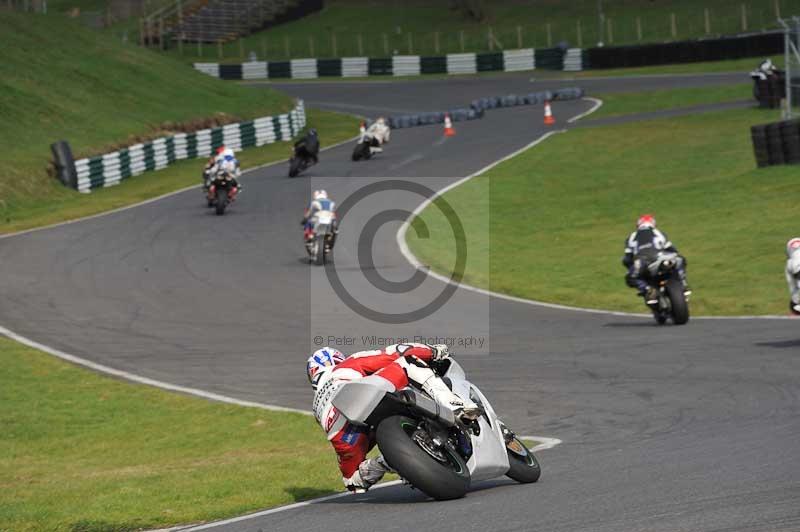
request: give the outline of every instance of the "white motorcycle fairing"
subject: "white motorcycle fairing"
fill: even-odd
[[[506,445],[500,421],[487,399],[478,388],[468,381],[462,368],[455,360],[449,358],[450,364],[443,378],[449,379],[453,392],[463,399],[470,399],[483,408],[485,413],[478,420],[480,430],[478,435],[470,434],[471,443],[473,451],[467,463],[471,481],[478,481],[499,477],[506,474],[510,467]],[[332,401],[334,407],[351,423],[364,425],[390,390],[383,378],[370,376],[355,381],[344,383],[337,391]],[[453,412],[449,406],[438,403],[422,391],[409,387],[399,393],[418,410],[426,412],[428,416],[448,426],[453,426],[456,422]]]

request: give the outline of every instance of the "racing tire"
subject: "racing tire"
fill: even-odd
[[[470,474],[466,463],[460,455],[451,449],[446,449],[448,464],[443,463],[432,456],[415,442],[411,437],[411,433],[417,427],[418,422],[406,416],[392,416],[383,420],[377,428],[376,437],[378,446],[389,466],[413,486],[436,500],[450,500],[464,497],[470,484]]]
[[[324,252],[325,239],[324,235],[317,235],[316,238],[316,250],[314,259],[314,263],[318,266],[324,265],[325,261],[325,250]]]
[[[290,161],[290,166],[289,170],[288,177],[293,178],[299,174],[300,170],[301,161],[297,157],[293,157]]]
[[[216,200],[215,204],[216,210],[216,215],[220,216],[224,215],[227,206],[228,200],[228,194],[227,190],[218,190],[216,193]]]
[[[682,325],[687,323],[689,319],[689,312],[688,303],[685,296],[682,283],[676,280],[670,280],[667,285],[667,294],[671,303],[673,324],[678,325]]]
[[[507,446],[507,451],[510,467],[506,475],[513,480],[522,483],[534,483],[539,480],[541,473],[541,468],[535,456],[516,436]],[[518,449],[513,449],[508,446],[514,446]]]

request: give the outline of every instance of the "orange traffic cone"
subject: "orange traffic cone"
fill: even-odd
[[[455,129],[453,128],[451,119],[448,112],[444,117],[444,135],[448,137],[456,135]]]
[[[545,101],[544,114],[544,125],[554,125],[556,121],[552,113],[551,107],[549,101]]]

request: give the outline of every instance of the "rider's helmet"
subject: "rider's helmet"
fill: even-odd
[[[216,153],[218,155],[222,155],[223,153],[226,149],[225,145],[221,145],[221,146],[217,148]]]
[[[318,135],[316,129],[312,128],[311,127],[308,131],[308,134],[311,136],[316,136]]]
[[[328,195],[326,191],[322,189],[314,191],[312,196],[313,200],[328,199]]]
[[[796,237],[789,240],[786,245],[786,251],[787,257],[791,257],[796,254],[800,254],[800,237]]]
[[[648,228],[652,229],[656,227],[656,221],[653,215],[647,214],[643,214],[638,218],[637,223],[637,229],[643,229]]]
[[[345,357],[341,352],[330,347],[324,347],[316,351],[308,358],[307,365],[307,375],[312,388],[316,389],[322,375],[329,371],[337,364],[343,361]]]
[[[773,70],[774,69],[774,65],[769,57],[761,63],[760,68],[763,72],[769,72]]]
[[[386,121],[384,117],[383,118],[382,116],[377,118],[376,123],[382,126],[384,126],[386,125]]]

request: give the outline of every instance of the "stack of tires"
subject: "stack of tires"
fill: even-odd
[[[757,166],[762,167],[786,164],[800,164],[800,120],[775,122],[770,124],[751,126],[751,134]]]

